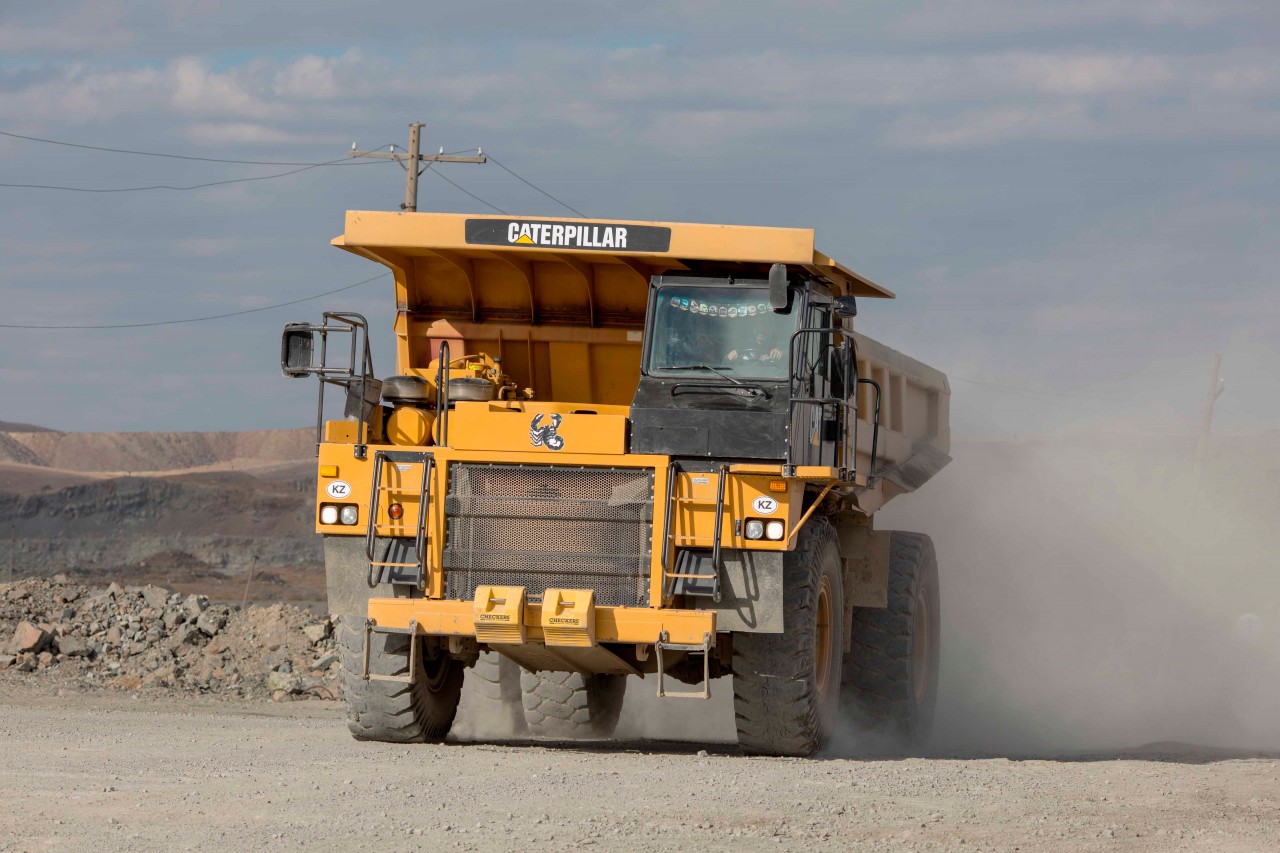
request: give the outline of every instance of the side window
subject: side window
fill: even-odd
[[[809,334],[809,368],[816,375],[825,378],[832,376],[830,367],[834,351],[832,332],[826,332],[822,334]],[[830,303],[811,303],[809,321],[807,325],[811,328],[832,329],[832,309]]]

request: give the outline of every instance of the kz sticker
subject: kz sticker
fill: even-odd
[[[347,482],[339,480],[335,480],[327,484],[326,491],[329,496],[336,499],[344,499],[351,497],[351,487]]]
[[[755,512],[762,515],[772,515],[778,508],[779,504],[777,500],[766,496],[759,496],[752,502],[752,507]]]

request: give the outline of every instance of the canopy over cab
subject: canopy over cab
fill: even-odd
[[[729,276],[738,279],[765,279],[772,264],[786,264],[790,278],[820,280],[835,296],[892,297],[892,293],[815,249],[812,229],[653,222],[483,216],[461,214],[352,211],[347,213],[345,233],[332,244],[387,266],[394,273],[397,310],[396,330],[399,373],[425,375],[442,342],[449,341],[451,355],[486,353],[501,360],[503,370],[521,387],[532,388],[538,399],[628,406],[639,378],[649,279],[657,275]]]

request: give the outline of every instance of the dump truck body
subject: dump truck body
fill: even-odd
[[[886,606],[891,562],[884,535],[873,532],[869,517],[888,500],[921,485],[947,462],[949,387],[943,374],[852,330],[857,298],[893,295],[816,250],[810,230],[693,224],[354,212],[334,245],[386,265],[395,276],[397,373],[381,381],[374,377],[362,317],[333,313],[324,324],[287,327],[281,358],[287,375],[315,374],[344,391],[346,418],[318,421],[317,531],[324,535],[331,611],[362,623],[366,679],[371,638],[395,635],[429,659],[470,663],[483,651],[497,652],[529,672],[576,672],[580,678],[656,674],[660,696],[674,677],[706,696],[709,678],[743,669],[749,635],[775,635],[779,643],[798,630],[790,577],[816,559],[831,561],[815,599],[819,665],[838,664],[852,641],[854,608]],[[330,355],[349,352],[337,335],[350,334],[349,359],[333,367]]]

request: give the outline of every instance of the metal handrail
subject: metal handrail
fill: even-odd
[[[797,344],[801,336],[814,334],[833,335],[841,331],[838,327],[802,327],[790,336],[788,373],[791,392],[788,404],[788,425],[789,439],[787,448],[786,469],[793,472],[796,466],[796,410],[798,405],[819,405],[825,414],[826,406],[839,406],[844,417],[840,419],[843,459],[832,459],[844,464],[832,466],[839,468],[845,476],[856,471],[857,417],[856,393],[850,397],[842,398],[833,396],[819,397],[798,397],[793,393],[805,379],[795,370],[798,350]],[[841,366],[842,386],[846,393],[858,383],[856,353],[850,356],[853,351],[848,341],[841,350],[844,354]],[[852,437],[847,436],[850,413],[852,416]],[[809,367],[808,376],[812,377],[816,364]]]
[[[354,451],[355,458],[364,459],[367,454],[365,407],[369,380],[373,375],[373,366],[368,336],[368,323],[363,315],[353,312],[323,312],[321,325],[290,324],[290,328],[320,333],[320,354],[319,365],[307,371],[319,378],[320,386],[318,397],[315,435],[318,454],[323,435],[325,388],[329,384],[342,386],[350,393],[356,375],[357,354],[360,350],[360,403],[357,419],[357,433]],[[330,333],[351,334],[351,344],[347,366],[331,368],[327,365],[328,349],[328,337]],[[331,326],[330,321],[342,324],[347,328]]]
[[[449,344],[446,340],[441,342],[438,359],[437,380],[437,422],[439,426],[437,441],[438,446],[448,446],[448,409],[447,368],[450,363],[450,349]]]
[[[718,603],[721,599],[720,585],[721,561],[721,542],[725,509],[724,498],[729,469],[729,465],[723,463],[719,468],[717,489],[715,523],[713,527],[712,572],[715,576],[713,583],[713,601]]]
[[[412,458],[423,467],[419,488],[419,510],[415,538],[415,549],[417,576],[415,583],[419,590],[424,589],[429,566],[428,556],[425,550],[427,513],[430,499],[430,488],[434,467],[434,454],[427,452],[405,451],[375,451],[371,496],[368,512],[365,549],[366,556],[370,563],[367,584],[372,589],[382,582],[386,566],[375,566],[376,532],[377,515],[381,493],[382,473],[386,462],[396,462]],[[375,578],[374,567],[380,568]]]
[[[664,516],[664,545],[661,557],[661,565],[664,580],[663,589],[663,598],[667,597],[665,579],[669,569],[670,555],[672,548],[672,521],[676,484],[680,468],[676,462],[672,461],[668,463],[667,472],[666,504]]]
[[[868,478],[874,477],[875,473],[878,453],[878,437],[882,392],[882,388],[878,382],[869,378],[857,378],[857,384],[870,384],[876,391],[874,414],[871,456]]]

